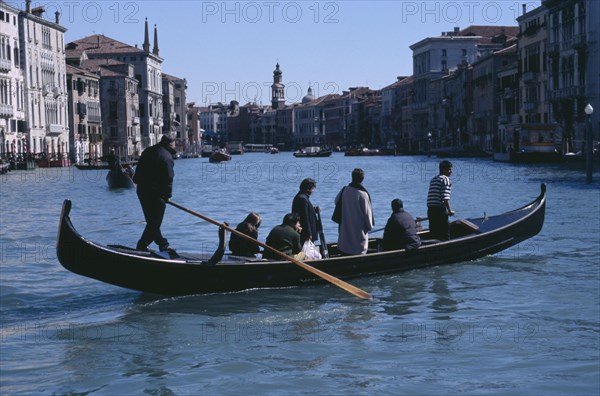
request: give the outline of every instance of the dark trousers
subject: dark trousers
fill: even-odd
[[[138,243],[138,247],[140,246],[147,247],[151,242],[155,242],[159,247],[163,249],[169,246],[167,239],[163,237],[160,228],[163,220],[166,207],[166,203],[162,198],[152,191],[142,191],[138,188],[137,193],[143,212],[146,222],[146,226]]]
[[[447,209],[442,206],[436,206],[434,207],[428,207],[429,229],[431,238],[437,239],[443,241],[450,240],[449,231],[449,225]]]

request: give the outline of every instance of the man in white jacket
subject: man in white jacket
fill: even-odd
[[[352,172],[352,182],[338,193],[335,199],[336,205],[340,204],[341,199],[342,214],[339,229],[338,248],[342,253],[347,255],[366,254],[368,247],[368,232],[373,229],[374,224],[374,220],[370,196],[368,192],[362,185],[364,178],[364,171],[356,167]]]

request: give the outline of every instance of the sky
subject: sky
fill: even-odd
[[[517,26],[516,17],[522,14],[523,3],[529,11],[540,5],[540,1],[496,0],[492,1],[200,1],[118,1],[32,1],[32,7],[44,5],[47,19],[54,20],[55,11],[61,11],[60,24],[68,29],[65,35],[65,43],[94,34],[102,34],[125,43],[142,47],[144,36],[144,20],[148,20],[152,46],[154,24],[158,29],[158,39],[163,72],[188,80],[187,99],[198,106],[235,100],[242,104],[253,101],[266,105],[270,103],[273,70],[278,62],[282,70],[287,104],[300,102],[310,85],[316,97],[360,86],[381,89],[395,82],[397,77],[412,75],[412,53],[409,46],[427,37],[437,36],[456,27],[465,28],[470,25],[498,25]],[[26,3],[7,0],[8,4],[24,10]]]

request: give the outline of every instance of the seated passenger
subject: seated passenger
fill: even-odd
[[[383,250],[387,251],[400,249],[413,250],[418,248],[421,244],[420,238],[417,234],[416,227],[416,223],[412,215],[403,209],[403,202],[399,199],[394,199],[391,203],[392,210],[393,212],[387,222],[384,232],[382,243]]]
[[[300,253],[302,248],[300,231],[301,232],[299,217],[296,213],[289,213],[284,216],[282,224],[274,227],[267,237],[266,242],[267,245],[285,254],[301,259],[300,257],[296,256]],[[263,255],[266,258],[275,259],[279,259],[282,257],[267,249],[265,249]]]
[[[260,251],[259,245],[240,236],[232,232],[229,243],[229,248],[233,255],[252,257]],[[237,225],[236,230],[255,239],[258,239],[258,229],[261,224],[261,218],[259,214],[255,212],[251,212],[243,221]]]

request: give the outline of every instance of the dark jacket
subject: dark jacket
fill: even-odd
[[[158,143],[144,150],[140,157],[133,179],[137,186],[140,192],[156,194],[164,198],[170,198],[172,195],[172,186],[174,175],[174,166],[173,155],[174,151],[166,144]]]
[[[290,256],[299,253],[302,249],[300,232],[299,234],[293,227],[286,225],[278,225],[272,229],[267,237],[266,244],[275,249]],[[277,259],[282,257],[265,248],[264,253],[264,257],[267,258]]]
[[[229,248],[233,255],[246,256],[250,257],[253,256],[260,251],[258,244],[247,240],[236,234],[232,233],[230,237]],[[259,238],[258,237],[258,233],[257,228],[246,222],[241,222],[236,228],[236,230],[255,239]]]
[[[392,213],[386,225],[382,242],[384,251],[403,249],[409,250],[418,248],[421,244],[420,238],[417,234],[415,221],[412,215],[401,208],[399,211]]]
[[[291,212],[299,214],[300,220],[300,224],[302,228],[302,239],[306,240],[311,236],[313,241],[318,241],[318,234],[316,216],[315,208],[310,201],[309,195],[301,191],[299,191],[296,195],[293,200]]]

